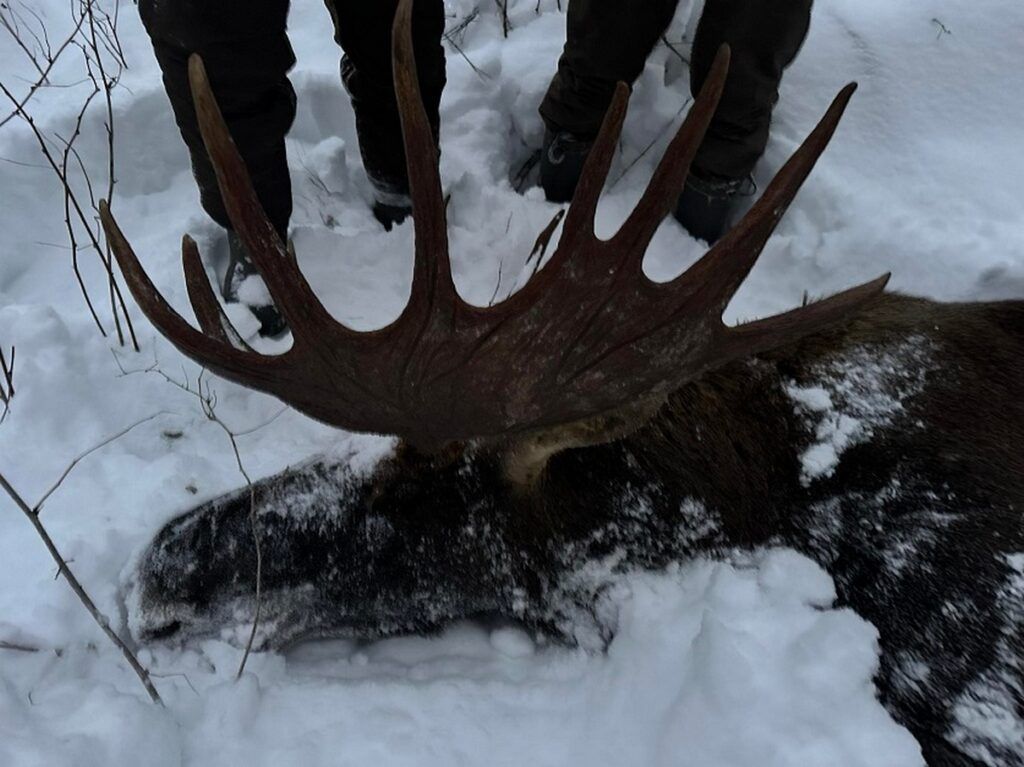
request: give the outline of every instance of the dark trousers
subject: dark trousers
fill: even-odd
[[[693,169],[702,175],[733,179],[748,176],[766,147],[772,110],[777,100],[783,70],[793,61],[808,31],[812,0],[707,0],[694,39],[691,63],[691,90],[696,95],[705,79],[719,45],[729,43],[732,53],[730,71],[718,110],[694,161]],[[539,110],[550,131],[567,131],[587,139],[597,134],[617,82],[631,83],[640,75],[647,57],[672,19],[678,0],[570,0],[567,23],[567,40],[557,72]]]
[[[199,132],[188,85],[187,60],[192,52],[202,55],[214,90],[232,135],[250,171],[258,195],[273,224],[284,233],[293,209],[284,138],[296,115],[295,95],[286,73],[296,62],[285,31],[289,0],[139,0],[142,21],[152,41],[175,117],[189,151],[203,206],[213,219],[227,228],[230,224]],[[353,102],[364,165],[374,184],[385,191],[400,192],[407,190],[404,150],[392,79],[390,33],[398,0],[325,0],[335,25],[335,38],[344,51],[342,75]],[[436,134],[440,96],[445,82],[445,59],[441,40],[444,28],[443,0],[417,0],[414,7],[413,37],[422,96]]]

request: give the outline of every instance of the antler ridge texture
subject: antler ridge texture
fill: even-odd
[[[452,279],[436,142],[420,98],[411,38],[411,0],[401,0],[394,25],[393,58],[414,214],[415,250],[413,288],[408,307],[391,326],[365,334],[336,323],[318,300],[263,211],[215,101],[202,61],[193,56],[189,69],[200,123],[229,215],[296,338],[292,350],[278,357],[266,357],[246,349],[212,296],[194,244],[185,243],[184,264],[191,299],[203,333],[195,330],[170,308],[153,286],[105,206],[102,221],[131,291],[147,316],[183,353],[231,380],[271,393],[314,418],[348,430],[396,434],[428,450],[453,440],[505,437],[539,431],[615,412],[664,395],[710,368],[793,341],[848,318],[883,291],[886,276],[820,302],[737,328],[726,328],[720,316],[834,132],[855,86],[844,88],[824,117],[741,222],[690,269],[670,283],[654,284],[642,273],[642,258],[653,234],[675,201],[724,87],[730,52],[722,47],[702,90],[633,212],[610,241],[599,240],[594,233],[594,216],[626,112],[629,88],[620,84],[587,162],[552,258],[523,289],[495,307],[472,307],[459,298]]]

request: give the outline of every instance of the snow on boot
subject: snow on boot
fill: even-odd
[[[222,286],[222,296],[227,304],[243,302],[260,323],[259,334],[264,337],[277,337],[288,331],[288,326],[278,310],[269,300],[257,302],[249,300],[240,299],[239,291],[243,283],[250,277],[259,275],[245,246],[235,232],[228,230],[229,261]]]
[[[396,190],[393,184],[386,184],[371,177],[371,182],[374,187],[375,200],[372,209],[373,215],[382,225],[386,231],[390,232],[395,225],[401,225],[412,212],[412,202],[407,190]]]

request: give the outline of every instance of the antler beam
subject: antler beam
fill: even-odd
[[[299,270],[295,255],[281,240],[258,201],[251,180],[220,113],[201,60],[194,55],[188,65],[198,119],[231,220],[294,334],[293,348],[281,356],[261,356],[245,346],[220,309],[207,282],[194,243],[187,238],[182,252],[190,297],[203,333],[194,329],[167,304],[150,281],[104,203],[101,219],[130,290],[150,321],[183,353],[228,379],[272,394],[312,417],[347,430],[396,434],[427,450],[454,440],[522,435],[585,420],[659,398],[711,368],[788,343],[849,318],[883,291],[888,275],[817,303],[736,328],[726,328],[720,317],[836,129],[855,86],[844,87],[811,135],[779,172],[743,220],[690,269],[670,283],[656,284],[642,274],[642,259],[651,239],[676,199],[719,100],[728,69],[729,48],[722,46],[701,92],[633,212],[611,240],[599,240],[594,232],[594,217],[626,112],[629,89],[620,83],[587,162],[552,259],[521,291],[495,307],[470,307],[457,294],[452,279],[436,145],[420,97],[411,37],[411,0],[401,0],[394,23],[393,60],[414,212],[415,254],[412,294],[404,313],[391,325],[375,332],[357,333],[332,319]]]

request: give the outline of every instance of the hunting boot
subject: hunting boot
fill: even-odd
[[[585,139],[567,131],[555,132],[547,129],[542,147],[540,166],[540,182],[548,201],[558,203],[566,203],[571,201],[588,155],[593,143],[593,139]]]
[[[247,249],[233,229],[227,231],[229,259],[222,286],[222,295],[226,303],[245,303],[247,307],[260,323],[259,334],[264,337],[275,338],[282,335],[288,330],[288,326],[278,310],[266,295],[260,296],[240,297],[241,286],[249,277],[260,276],[250,257]]]
[[[692,169],[687,178],[674,210],[673,215],[692,237],[713,244],[725,234],[731,226],[739,203],[742,198],[752,196],[756,190],[753,180],[749,176],[738,179],[724,179]]]
[[[726,179],[691,170],[672,214],[691,236],[713,244],[727,231],[731,224],[740,200],[753,194],[755,190],[752,178]],[[570,203],[593,142],[568,132],[555,132],[548,130],[545,135],[540,162],[540,182],[548,201],[558,203]]]
[[[374,202],[372,208],[373,215],[386,231],[391,231],[393,226],[402,224],[408,216],[412,215],[412,203],[407,185],[400,185],[377,178],[367,168],[367,173],[374,191]]]

